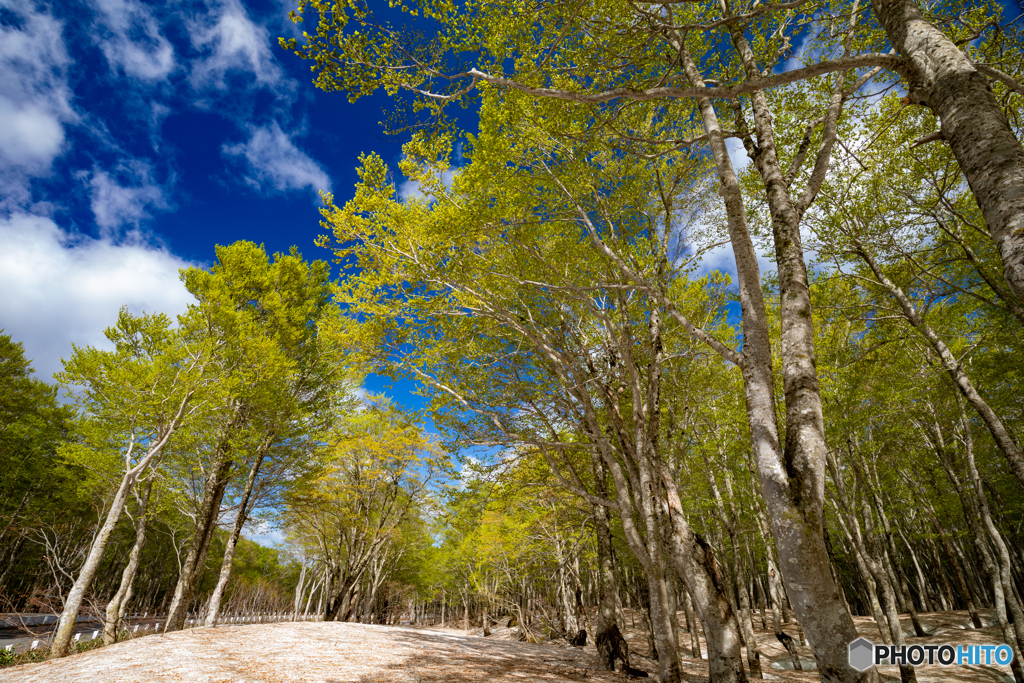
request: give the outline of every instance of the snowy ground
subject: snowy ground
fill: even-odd
[[[626,681],[625,675],[595,669],[596,654],[592,644],[583,649],[551,643],[540,645],[503,640],[503,628],[486,638],[450,629],[429,629],[323,622],[287,623],[279,623],[192,629],[167,635],[151,635],[57,660],[2,669],[0,678],[9,683],[92,682],[284,683],[301,682],[347,683],[394,682],[427,683],[460,683],[524,681]],[[935,634],[927,638],[908,638],[908,643],[994,644],[1000,642],[997,626],[974,631],[965,612],[924,614],[921,621]],[[918,667],[918,681],[925,683],[954,680],[997,683],[1010,673],[1006,667]],[[788,662],[788,657],[770,629],[757,633],[767,680],[818,681],[816,671],[794,672],[770,667],[771,662]],[[645,657],[646,641],[640,628],[626,628],[636,666],[650,671],[656,680],[657,663]],[[689,659],[689,636],[682,633],[685,678],[690,683],[706,680],[704,660]],[[873,641],[880,641],[875,623],[870,618],[855,618],[861,634]],[[882,667],[883,677],[899,681],[897,667]],[[808,649],[802,648],[803,659],[814,661]],[[785,630],[795,637],[795,625],[789,624]],[[913,634],[908,618],[904,629]]]

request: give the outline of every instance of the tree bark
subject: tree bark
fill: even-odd
[[[218,458],[211,466],[204,488],[204,497],[196,518],[196,527],[185,559],[183,563],[168,612],[164,632],[168,633],[182,629],[185,623],[188,606],[203,568],[210,543],[214,533],[222,499],[226,489],[234,463],[225,440],[218,448]]]
[[[971,188],[1002,259],[1005,279],[1018,300],[1024,303],[1024,150],[1014,134],[986,79],[953,41],[926,20],[913,0],[871,0],[875,15],[884,28],[894,49],[906,60],[905,73],[909,83],[908,100],[929,107],[940,119],[943,138],[947,141]]]
[[[270,443],[269,438],[260,448],[250,470],[238,507],[231,533],[227,542],[223,559],[216,586],[208,601],[207,612],[205,626],[212,627],[217,625],[221,603],[231,572],[233,559],[240,534],[248,515],[255,483]]]
[[[608,671],[622,670],[629,665],[628,647],[617,625],[616,612],[616,599],[619,583],[616,571],[608,509],[604,505],[593,504],[592,509],[597,551],[597,583],[598,605],[594,641],[598,651],[601,663]],[[592,464],[595,481],[595,494],[602,498],[608,498],[607,473],[603,462],[595,452],[591,450]]]
[[[128,563],[122,573],[120,586],[114,596],[107,605],[103,636],[104,644],[108,645],[116,642],[126,608],[132,597],[134,584],[141,558],[141,553],[146,541],[149,520],[147,514],[147,510],[153,486],[153,482],[151,478],[147,483],[145,492],[141,498],[136,525],[136,538],[130,554]]]
[[[126,470],[106,516],[104,523],[93,542],[85,562],[69,593],[57,628],[54,634],[49,654],[50,658],[62,657],[68,653],[85,593],[94,578],[102,559],[107,543],[124,509],[130,491],[146,468],[156,459],[172,435],[180,425],[193,394],[190,390],[183,398],[176,414],[167,426],[135,466],[128,466],[134,450],[134,439],[130,444],[125,456]]]

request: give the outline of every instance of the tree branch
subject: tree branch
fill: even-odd
[[[584,103],[602,103],[619,99],[640,100],[701,98],[722,99],[733,99],[757,91],[791,83],[838,71],[867,67],[882,67],[899,72],[905,61],[900,57],[888,54],[870,53],[834,60],[826,60],[817,64],[763,78],[755,79],[732,87],[684,87],[666,86],[637,90],[630,88],[618,88],[595,93],[588,93],[554,88],[530,86],[515,80],[486,73],[474,68],[463,75],[494,85],[516,90],[535,96]],[[410,87],[409,89],[437,99],[455,99],[474,85],[476,81],[452,96],[427,93]]]

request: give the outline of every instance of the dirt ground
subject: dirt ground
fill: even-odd
[[[167,635],[151,635],[52,661],[0,669],[0,679],[8,683],[95,682],[281,683],[304,682],[342,683],[399,682],[422,683],[476,683],[482,681],[586,681],[595,683],[627,680],[624,674],[595,669],[596,653],[592,644],[580,649],[561,643],[531,644],[508,641],[505,629],[498,629],[488,638],[451,629],[312,622],[284,623],[196,628]],[[908,643],[992,644],[1001,642],[997,626],[971,630],[966,612],[947,612],[922,615],[924,626],[932,635],[926,638],[908,637]],[[918,666],[917,673],[920,683],[936,683],[953,680],[992,683],[1011,680],[1008,667],[984,666],[944,667]],[[816,671],[790,671],[771,667],[772,662],[788,663],[789,658],[770,628],[757,633],[766,679],[797,682],[818,681]],[[656,681],[657,663],[646,656],[646,640],[642,631],[627,618],[625,633],[633,652],[632,665],[650,672]],[[704,660],[689,658],[689,636],[681,637],[685,680],[689,683],[708,680]],[[856,618],[858,631],[869,640],[881,642],[872,618]],[[883,679],[900,680],[897,667],[881,667]],[[802,659],[814,662],[809,649],[801,648]],[[788,624],[785,631],[796,637],[796,624]],[[914,634],[908,618],[903,625],[908,635]],[[993,620],[991,614],[982,615],[987,624]]]

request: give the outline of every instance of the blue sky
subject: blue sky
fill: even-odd
[[[178,279],[178,268],[212,263],[215,245],[245,239],[264,244],[271,253],[297,245],[307,259],[328,259],[331,255],[312,243],[321,232],[318,190],[334,191],[340,203],[352,194],[359,154],[375,150],[386,160],[398,160],[403,139],[385,136],[379,123],[386,118],[389,101],[384,95],[350,104],[342,93],[324,93],[313,87],[308,64],[277,46],[277,37],[297,35],[287,2],[227,0],[146,3],[135,0],[63,0],[49,4],[0,0],[0,293],[0,328],[24,344],[39,376],[49,380],[75,345],[107,346],[102,329],[114,323],[119,307],[177,315],[192,299]],[[369,377],[365,388],[385,392],[403,406],[419,408],[411,382],[389,388],[380,378]],[[281,540],[280,532],[258,525],[254,539],[267,545]]]
[[[178,280],[179,267],[211,263],[215,246],[246,238],[281,252],[296,244],[308,259],[330,257],[312,244],[320,229],[318,190],[332,190],[340,203],[351,195],[359,153],[375,151],[388,161],[398,160],[403,138],[384,136],[379,122],[387,117],[391,101],[383,94],[350,104],[343,93],[324,93],[313,87],[308,64],[277,46],[277,38],[296,36],[299,29],[288,19],[289,0],[186,0],[179,2],[128,0],[64,0],[48,3],[0,0],[0,293],[0,327],[23,343],[39,375],[49,379],[75,344],[105,345],[101,330],[114,322],[119,307],[177,314],[191,299]],[[704,258],[701,270],[736,272],[729,247],[721,247]],[[419,407],[407,382],[386,392],[403,405]],[[736,140],[729,140],[731,156],[740,168],[749,162]],[[374,392],[386,389],[383,382],[371,377],[366,387]],[[766,254],[761,268],[773,267]]]
[[[316,91],[307,64],[277,46],[277,37],[296,35],[285,3],[214,0],[174,3],[144,3],[137,0],[72,0],[49,4],[0,0],[0,292],[0,327],[24,344],[40,376],[49,378],[74,343],[103,345],[102,330],[114,321],[119,307],[173,313],[182,311],[190,298],[176,278],[178,267],[212,262],[214,246],[244,239],[265,243],[269,251],[285,251],[294,243],[308,259],[330,257],[312,244],[319,231],[318,190],[334,190],[341,202],[352,193],[358,154],[374,150],[386,159],[398,159],[402,139],[384,136],[378,122],[385,118],[388,99],[377,96],[350,105],[343,94]]]

